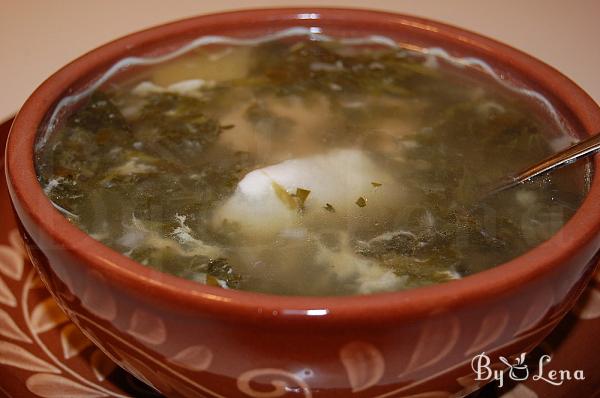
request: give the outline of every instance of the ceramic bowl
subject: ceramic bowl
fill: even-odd
[[[497,267],[450,283],[402,292],[348,297],[286,297],[220,289],[188,281],[147,268],[99,243],[68,222],[49,202],[37,181],[34,166],[34,144],[39,129],[46,124],[54,106],[64,96],[84,89],[115,63],[127,56],[155,56],[168,53],[201,36],[214,35],[249,38],[300,26],[316,34],[358,37],[374,34],[418,48],[442,48],[447,55],[478,72],[486,71],[504,84],[536,92],[547,99],[568,131],[584,136],[596,132],[600,123],[600,109],[583,91],[556,70],[519,51],[482,36],[436,22],[408,16],[373,11],[311,8],[242,11],[196,17],[135,33],[94,50],[59,70],[34,92],[16,117],[8,142],[6,170],[11,198],[30,257],[45,283],[63,309],[85,334],[118,364],[168,396],[201,397],[391,397],[406,396],[437,397],[458,396],[477,389],[484,381],[475,381],[470,364],[475,353],[487,352],[495,363],[499,355],[515,356],[536,346],[570,308],[592,274],[600,242],[600,177],[592,179],[588,196],[577,212],[555,236],[523,255]],[[592,168],[600,167],[600,158],[595,157]]]

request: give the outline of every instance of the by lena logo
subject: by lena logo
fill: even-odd
[[[585,376],[583,370],[577,370],[573,371],[567,370],[547,370],[547,366],[551,360],[550,355],[543,355],[539,359],[537,368],[530,374],[529,366],[525,362],[525,353],[523,353],[515,359],[513,364],[506,357],[500,356],[499,361],[507,367],[500,367],[491,365],[491,358],[483,352],[474,357],[471,362],[472,368],[476,375],[475,381],[489,381],[494,380],[498,381],[500,387],[504,386],[506,374],[510,380],[517,381],[524,381],[530,378],[535,381],[542,381],[557,386],[562,385],[565,381],[576,380],[578,381],[585,380]]]

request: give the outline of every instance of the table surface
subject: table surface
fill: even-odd
[[[367,2],[355,0],[302,1],[290,0],[217,1],[197,0],[99,0],[93,1],[63,0],[59,2],[35,0],[0,0],[0,88],[0,122],[15,113],[28,96],[43,80],[72,59],[110,40],[153,25],[195,15],[226,10],[275,6],[319,5],[355,7],[366,7],[422,16],[463,27],[497,39],[527,52],[557,68],[585,89],[600,104],[600,52],[597,48],[600,37],[600,0],[493,0],[489,1],[471,0],[371,0]]]

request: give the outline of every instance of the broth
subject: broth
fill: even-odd
[[[524,99],[498,84],[478,80],[421,54],[399,49],[351,46],[336,42],[297,41],[292,43],[280,40],[258,45],[198,49],[184,57],[153,67],[128,81],[99,89],[55,131],[37,153],[38,177],[47,195],[69,220],[96,239],[143,264],[171,274],[220,287],[289,295],[348,295],[400,290],[453,280],[493,267],[522,253],[552,236],[574,212],[585,192],[574,194],[549,178],[520,186],[478,203],[474,198],[491,182],[553,152],[542,131],[560,129],[544,120]]]

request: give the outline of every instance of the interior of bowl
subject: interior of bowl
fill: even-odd
[[[400,15],[360,10],[314,9],[281,9],[246,11],[204,16],[161,26],[125,37],[91,52],[63,68],[38,88],[25,105],[17,118],[9,141],[8,172],[15,193],[30,216],[66,248],[84,259],[88,265],[108,274],[115,272],[120,276],[113,281],[128,289],[143,291],[150,283],[171,300],[202,305],[209,302],[233,311],[259,307],[269,312],[292,308],[294,316],[315,315],[314,309],[327,309],[318,314],[327,318],[351,317],[362,311],[378,311],[387,316],[421,312],[433,309],[443,301],[448,306],[507,290],[558,267],[568,258],[593,243],[600,226],[600,182],[591,178],[592,164],[583,164],[564,173],[557,181],[560,185],[577,192],[589,189],[587,196],[576,213],[554,236],[526,253],[498,266],[452,282],[405,291],[364,296],[326,297],[275,296],[267,294],[222,289],[189,281],[148,268],[98,242],[70,223],[45,196],[36,176],[34,153],[95,90],[113,85],[161,64],[207,46],[260,44],[280,40],[296,41],[303,38],[321,42],[340,39],[357,46],[380,46],[415,51],[484,81],[492,81],[517,94],[556,129],[547,134],[558,149],[575,137],[593,133],[600,120],[600,112],[591,99],[578,87],[552,68],[516,50],[472,33],[430,21]]]

